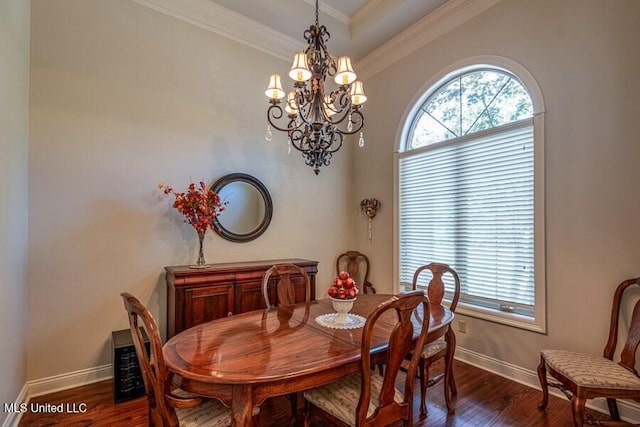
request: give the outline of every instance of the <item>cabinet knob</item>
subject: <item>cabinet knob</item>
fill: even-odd
[[[233,315],[233,312],[229,311],[227,315],[229,317]]]

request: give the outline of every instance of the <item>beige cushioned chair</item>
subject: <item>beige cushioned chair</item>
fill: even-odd
[[[453,371],[453,362],[456,345],[456,338],[453,329],[450,324],[444,331],[443,335],[425,345],[421,353],[418,367],[420,375],[421,393],[421,400],[420,411],[422,415],[426,415],[426,396],[427,388],[436,384],[444,378],[444,392],[445,400],[449,414],[453,414],[455,410],[452,399],[457,393]],[[460,294],[460,281],[457,272],[446,264],[438,263],[430,263],[420,267],[415,271],[413,279],[413,289],[426,288],[419,283],[422,273],[427,271],[431,272],[431,278],[426,287],[428,296],[432,304],[442,304],[445,294],[445,287],[443,281],[443,275],[448,274],[453,281],[454,286],[451,301],[449,305],[450,312],[455,312]],[[433,377],[429,378],[429,371],[432,364],[440,358],[445,358],[444,371]]]
[[[586,423],[600,425],[629,425],[620,420],[616,399],[640,399],[640,378],[635,367],[636,351],[640,341],[640,299],[635,303],[625,341],[622,346],[619,362],[614,362],[613,358],[616,351],[623,295],[629,290],[640,286],[640,278],[634,278],[622,282],[616,289],[613,300],[609,336],[602,356],[555,349],[541,350],[538,374],[543,396],[538,408],[544,410],[548,402],[548,386],[559,388],[570,399],[574,426],[579,427]],[[599,397],[606,398],[611,420],[593,420],[585,411],[586,400]],[[548,382],[547,374],[556,381]]]
[[[410,361],[402,392],[395,387],[399,372],[406,354],[416,348],[422,348],[428,328],[430,315],[428,299],[422,291],[410,291],[393,297],[379,305],[368,317],[362,332],[361,357],[360,372],[345,377],[332,383],[303,392],[307,407],[304,426],[308,427],[312,416],[317,416],[332,424],[344,426],[384,426],[401,421],[406,427],[412,425],[413,413],[413,389],[419,356],[418,351]],[[388,342],[388,350],[384,354],[383,362],[386,368],[383,376],[372,368],[371,347],[375,324],[382,315],[391,311],[395,312],[397,321]],[[423,311],[421,331],[415,342],[413,325],[411,320],[414,311],[421,303]],[[385,322],[390,320],[387,316]]]

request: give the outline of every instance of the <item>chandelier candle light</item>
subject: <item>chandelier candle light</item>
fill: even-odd
[[[293,90],[286,95],[282,86],[280,74],[272,74],[265,94],[270,99],[267,114],[268,124],[265,139],[270,142],[273,137],[271,127],[288,134],[288,144],[301,152],[306,164],[312,167],[317,176],[320,166],[329,166],[332,155],[340,149],[345,135],[352,135],[360,132],[359,141],[360,148],[364,145],[363,131],[364,119],[361,109],[367,98],[364,92],[362,82],[358,81],[348,56],[342,56],[335,60],[330,54],[326,45],[330,35],[324,25],[319,25],[318,16],[318,0],[315,1],[315,24],[303,33],[308,45],[307,50],[295,54],[289,76],[294,82]],[[338,87],[332,91],[325,87],[327,77],[332,77]],[[281,100],[286,97],[284,108],[288,116],[283,119],[284,114]],[[278,124],[282,118],[282,124]]]

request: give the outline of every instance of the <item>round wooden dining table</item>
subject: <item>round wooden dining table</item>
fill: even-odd
[[[173,384],[195,394],[218,399],[232,408],[232,426],[251,426],[253,407],[261,404],[266,398],[301,391],[325,384],[352,373],[358,372],[360,368],[362,327],[351,329],[339,329],[322,325],[316,321],[316,317],[334,312],[329,298],[296,305],[248,312],[199,324],[172,337],[163,347],[164,360],[171,374]],[[447,307],[431,304],[427,343],[441,336],[448,331],[454,315]],[[389,311],[389,317],[377,322],[371,352],[381,357],[386,349],[387,341],[395,320]],[[379,304],[393,296],[381,294],[362,294],[355,300],[351,313],[365,318]],[[421,311],[414,313],[415,337],[420,331]]]

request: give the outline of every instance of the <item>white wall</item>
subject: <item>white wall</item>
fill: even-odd
[[[640,275],[640,222],[637,217],[640,210],[638,163],[640,159],[637,119],[640,115],[640,83],[638,79],[640,27],[640,1],[571,0],[505,0],[371,78],[367,82],[367,148],[355,156],[356,198],[377,197],[386,205],[374,220],[374,242],[368,245],[364,232],[358,235],[358,243],[370,253],[375,269],[372,280],[380,291],[391,291],[393,242],[393,153],[396,135],[407,105],[428,80],[452,63],[477,55],[501,55],[517,61],[529,70],[538,81],[546,103],[546,172],[547,309],[548,335],[542,335],[467,317],[467,334],[458,334],[459,346],[529,369],[536,368],[540,347],[551,347],[601,353],[606,340],[612,295],[617,284],[624,279]]]
[[[0,172],[0,248],[0,349],[0,402],[14,402],[26,380],[26,353],[27,249],[28,231],[27,227],[28,205],[28,143],[29,55],[29,25],[30,1],[0,0],[0,95]],[[8,415],[2,412],[0,419],[2,423]]]
[[[472,56],[489,54],[506,56],[524,65],[538,79],[546,104],[547,265],[548,335],[541,335],[466,317],[468,334],[458,334],[459,346],[533,370],[541,347],[557,347],[600,353],[604,344],[611,297],[615,285],[624,278],[640,275],[637,161],[640,157],[635,120],[640,114],[640,85],[637,80],[640,3],[632,0],[511,0],[502,2],[366,81],[366,147],[342,150],[317,178],[296,152],[287,155],[283,135],[264,143],[266,101],[262,92],[270,72],[285,72],[289,64],[127,0],[34,0],[32,5],[31,110],[29,165],[29,251],[28,380],[111,363],[109,333],[127,325],[118,293],[130,290],[148,304],[164,329],[165,319],[164,265],[188,264],[196,259],[197,238],[154,187],[158,181],[185,187],[189,179],[211,181],[229,172],[247,172],[264,181],[274,200],[274,219],[263,237],[246,244],[231,243],[209,233],[205,243],[208,263],[296,256],[320,260],[319,296],[333,275],[334,255],[348,248],[364,250],[373,261],[372,280],[380,292],[393,291],[393,149],[402,114],[424,83],[450,64]],[[366,220],[357,207],[360,199],[376,197],[384,204],[374,220],[374,242],[366,241]],[[2,303],[0,314],[20,330],[24,305],[19,293]],[[10,167],[17,167],[27,136],[18,130]],[[27,234],[25,224],[0,217],[0,225],[20,236]],[[2,356],[2,366],[19,366],[23,347]],[[12,126],[28,116],[17,111],[13,101],[9,110]],[[13,183],[26,181],[24,164],[12,175]],[[6,393],[12,398],[23,378],[19,374]],[[3,206],[22,193],[3,192]],[[1,248],[19,254],[19,241]],[[14,209],[1,214],[25,212],[25,200]],[[20,284],[20,261],[11,268]],[[13,331],[3,344],[21,335]],[[22,67],[15,75],[27,75]]]
[[[128,0],[34,0],[32,10],[30,196],[28,379],[37,379],[111,363],[110,331],[128,327],[119,292],[130,291],[148,305],[164,331],[166,317],[163,266],[194,263],[197,256],[197,235],[170,206],[173,199],[160,194],[155,185],[160,181],[185,189],[190,179],[210,182],[229,172],[244,172],[259,178],[271,192],[274,208],[272,223],[263,236],[250,243],[231,243],[209,232],[205,240],[205,259],[212,262],[300,257],[319,260],[318,295],[323,295],[333,275],[334,256],[348,244],[348,193],[344,180],[349,178],[350,155],[347,149],[337,154],[331,164],[316,177],[297,152],[287,155],[285,136],[275,133],[273,142],[264,142],[267,100],[263,92],[271,72],[286,74],[289,64]]]
[[[29,184],[27,170],[29,130],[29,15],[30,5],[29,1],[9,0],[0,0],[0,106],[0,195],[0,237],[0,302],[0,341],[2,349],[0,353],[0,402],[14,402],[25,382],[26,373],[27,269],[27,241],[28,237],[27,222]],[[7,414],[1,414],[0,421],[5,419]]]

